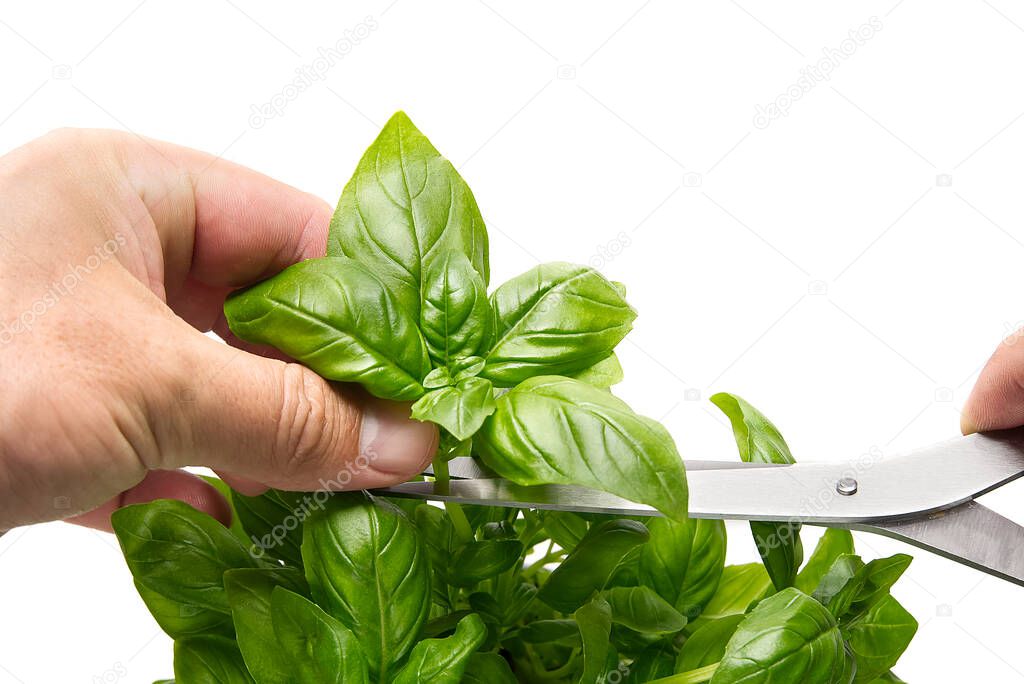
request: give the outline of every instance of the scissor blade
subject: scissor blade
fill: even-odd
[[[851,463],[806,463],[769,467],[740,463],[691,463],[687,473],[690,517],[700,518],[744,519],[832,524],[870,523],[921,517],[934,512],[953,508],[1024,474],[1024,428],[1008,431],[960,437],[900,456],[863,458]],[[521,487],[489,475],[489,479],[452,480],[448,489],[435,491],[430,483],[407,483],[384,491],[393,495],[516,507],[534,507],[637,515],[654,514],[650,508],[610,494],[578,487],[554,486]],[[842,494],[840,483],[851,479],[855,484],[855,493]]]
[[[895,538],[1019,585],[1024,586],[1024,528],[978,503],[973,501],[958,507],[931,515],[923,519],[853,527]]]
[[[457,457],[448,461],[448,469],[450,478],[467,479],[493,478],[498,476],[483,465],[476,457]],[[737,469],[763,468],[768,467],[777,467],[777,464],[753,464],[737,461],[687,460],[683,463],[687,471],[708,470]],[[428,466],[423,472],[427,475],[434,475],[433,466]]]

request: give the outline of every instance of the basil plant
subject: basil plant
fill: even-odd
[[[329,229],[327,256],[302,262],[229,297],[224,307],[231,330],[241,339],[273,346],[330,380],[357,383],[377,397],[412,403],[412,417],[438,424],[442,437],[434,462],[435,477],[444,482],[451,457],[474,456],[492,471],[519,484],[573,484],[599,489],[654,507],[663,516],[642,518],[431,503],[355,493],[269,491],[261,496],[244,496],[213,480],[232,502],[231,528],[181,502],[166,500],[124,507],[111,520],[142,600],[174,643],[174,681],[184,684],[426,683],[569,683],[898,682],[891,670],[918,626],[889,591],[911,560],[903,555],[865,562],[855,554],[849,531],[828,530],[804,564],[799,523],[751,523],[762,562],[726,566],[726,529],[721,521],[688,519],[684,468],[670,434],[659,423],[635,413],[609,389],[623,377],[614,349],[629,331],[636,315],[621,286],[591,268],[565,263],[541,264],[489,291],[488,236],[475,199],[463,179],[404,114],[397,113],[367,150],[343,192]],[[711,400],[729,417],[743,461],[791,463],[793,458],[776,426],[740,397],[720,393]]]

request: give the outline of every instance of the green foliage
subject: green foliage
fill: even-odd
[[[865,562],[856,556],[849,532],[828,530],[803,569],[798,525],[752,524],[764,563],[726,566],[726,531],[723,522],[688,519],[685,472],[673,440],[661,424],[637,414],[608,390],[624,376],[614,350],[636,318],[623,287],[585,266],[543,263],[489,293],[488,236],[469,186],[402,112],[391,119],[357,165],[331,222],[326,257],[303,262],[227,298],[224,314],[237,337],[274,346],[332,381],[355,382],[378,397],[414,402],[411,414],[442,429],[434,473],[443,484],[449,457],[471,454],[518,485],[561,484],[598,488],[653,507],[668,517],[630,519],[599,515],[391,501],[364,493],[307,494],[270,491],[254,498],[215,484],[231,498],[236,517],[230,529],[181,502],[161,501],[123,508],[112,521],[140,595],[163,630],[175,639],[175,678],[182,683],[298,684],[308,682],[476,684],[638,682],[898,682],[891,669],[916,631],[916,623],[888,592],[910,561],[901,555]],[[712,399],[729,416],[743,461],[792,463],[786,442],[767,418],[737,396],[721,394]]]

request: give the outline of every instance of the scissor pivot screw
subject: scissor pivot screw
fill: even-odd
[[[858,490],[858,484],[855,478],[849,477],[843,477],[836,483],[836,490],[840,495],[849,496],[856,494]]]

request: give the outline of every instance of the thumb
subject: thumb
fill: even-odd
[[[201,465],[280,489],[298,490],[374,488],[398,483],[422,472],[437,449],[438,431],[434,425],[410,419],[410,404],[391,402],[369,396],[358,387],[329,383],[304,366],[253,355],[187,330],[188,343],[182,345],[181,364],[170,384],[171,421],[155,420],[153,428],[163,461],[159,468]]]
[[[961,419],[961,430],[965,434],[981,431],[1007,429],[1024,425],[1024,343],[1024,337],[1019,333],[1015,333],[1002,342],[984,367],[963,409]]]

